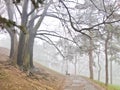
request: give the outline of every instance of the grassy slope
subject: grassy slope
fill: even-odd
[[[105,84],[101,82],[97,81],[93,81],[95,82],[99,84],[99,85],[103,87],[107,90],[120,90],[120,86],[116,85],[111,85],[105,86]]]
[[[87,77],[81,76],[82,77],[90,81],[98,86],[98,85],[106,90],[120,90],[120,86],[116,85],[110,85],[106,86],[103,82],[100,82],[96,80],[91,80],[91,79]]]
[[[2,49],[2,52],[5,52],[1,54],[1,50],[0,53],[0,90],[61,90],[61,86],[63,82],[64,78],[65,77],[60,74],[56,73],[56,72],[49,69],[39,64],[36,65],[40,68],[41,68],[42,73],[40,75],[30,76],[32,77],[28,76],[27,75],[27,74],[21,71],[13,66],[10,65],[8,61],[5,60],[9,58],[5,55],[6,53],[7,52]]]

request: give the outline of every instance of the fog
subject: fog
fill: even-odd
[[[48,44],[44,42],[38,41],[40,40],[35,40],[34,49],[34,61],[39,63],[49,68],[51,68],[51,69],[63,74],[66,74],[65,69],[66,71],[66,61],[64,60],[63,59],[59,53],[54,46]],[[89,77],[89,67],[88,67],[89,65],[88,56],[84,54],[79,58],[79,59],[77,63],[77,67],[76,74],[79,75],[85,76]],[[113,84],[115,84],[120,85],[120,65],[118,63],[114,62],[113,63]],[[0,34],[0,47],[4,47],[5,48],[10,49],[10,39],[9,34],[5,33],[7,34]],[[101,71],[101,75],[100,80],[104,82],[105,80],[104,81],[105,72],[104,55],[100,55],[100,59]],[[94,77],[97,81],[98,77],[98,68],[99,70],[98,64],[97,66],[98,61],[96,56],[94,56]],[[73,63],[70,61],[68,61],[68,73],[69,71],[70,75],[74,75],[75,73],[75,69]]]

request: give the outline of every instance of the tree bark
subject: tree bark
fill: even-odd
[[[30,67],[33,68],[34,67],[33,62],[33,51],[34,43],[35,33],[31,28],[29,34],[30,34],[29,41],[29,45],[28,43],[29,47],[30,57]]]
[[[105,82],[106,87],[108,84],[109,79],[108,72],[108,51],[107,53],[108,45],[109,35],[108,33],[107,38],[105,41],[105,77],[106,75]]]
[[[113,73],[112,75],[113,69],[113,64],[112,66],[113,61],[111,59],[110,64],[110,84],[114,83],[113,82]]]
[[[13,36],[11,36],[11,44],[10,57],[12,60],[12,62],[14,65],[17,64],[17,57],[18,45],[17,36],[14,32]]]
[[[19,49],[18,56],[18,62],[17,62],[20,67],[23,67],[21,68],[25,70],[25,71],[29,69],[30,68],[34,67],[33,62],[33,52],[34,40],[35,34],[30,33],[26,34],[25,35],[23,34],[20,38],[19,46],[18,49]]]
[[[75,75],[77,75],[77,55],[75,55],[75,60],[74,65],[75,71]]]
[[[66,60],[66,70],[65,71],[67,76],[69,74],[68,69],[69,68],[68,65],[68,60]]]
[[[16,64],[17,62],[17,52],[18,44],[16,31],[14,27],[6,27],[6,29],[8,32],[10,36],[11,42],[10,55],[9,56],[12,61],[12,63]],[[14,17],[13,13],[13,9],[14,11],[13,5],[11,1],[12,0],[5,0],[8,14],[9,19],[12,21],[13,21],[13,15]]]
[[[28,38],[29,38],[27,26],[27,23],[28,19],[27,21],[28,17],[27,11],[28,7],[28,0],[25,0],[22,8],[23,8],[22,12],[21,21],[21,25],[24,27],[21,29],[25,29],[26,32],[27,30],[27,34],[23,34],[25,33],[21,32],[19,38],[18,53],[17,58],[17,63],[21,68],[22,70],[23,68],[23,64],[25,57],[26,56],[27,57],[25,54],[25,53],[29,51],[24,51],[27,50],[28,46],[27,48],[28,42]]]
[[[98,75],[98,81],[100,81],[101,72],[101,68],[99,55],[98,53],[98,68],[99,66]]]
[[[28,34],[26,34],[25,37],[25,42],[23,46],[23,67],[24,71],[27,71],[30,67],[30,55],[29,42],[30,35]]]
[[[23,65],[23,48],[25,41],[25,35],[21,32],[19,39],[18,51],[17,58],[17,63],[21,68]]]
[[[77,75],[77,69],[76,71],[77,67],[75,62],[74,66],[75,68],[75,75]]]
[[[93,68],[93,42],[91,38],[90,41],[90,45],[88,54],[89,58],[89,69],[90,75],[90,79],[94,79]]]

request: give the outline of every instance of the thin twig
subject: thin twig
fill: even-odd
[[[54,43],[50,38],[44,35],[44,37],[46,37],[57,50],[63,58],[64,60],[65,57],[60,50]]]
[[[57,37],[65,39],[74,43],[74,41],[65,37],[58,35],[47,33],[38,33],[35,35],[39,36],[37,35],[45,35]]]
[[[16,7],[20,15],[21,17],[22,15],[22,14],[16,3],[15,2],[15,7]]]
[[[29,12],[28,15],[29,17],[35,10],[35,8]]]

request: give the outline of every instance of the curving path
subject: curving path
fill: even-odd
[[[65,82],[64,89],[62,90],[105,90],[96,84],[82,77],[78,76],[67,76],[67,78]]]

